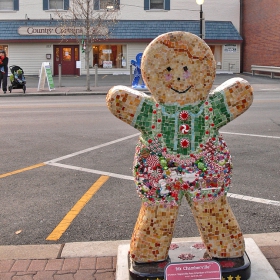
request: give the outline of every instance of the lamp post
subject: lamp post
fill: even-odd
[[[203,28],[203,14],[202,5],[204,2],[204,0],[196,0],[196,2],[199,6],[200,4],[200,38],[203,39],[204,39]]]

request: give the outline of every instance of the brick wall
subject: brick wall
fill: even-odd
[[[243,16],[242,25],[242,33],[244,41],[243,44],[243,51],[242,60],[243,72],[251,72],[251,65],[280,66],[280,0],[243,0],[242,3]]]

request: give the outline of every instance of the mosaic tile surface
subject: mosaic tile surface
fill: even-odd
[[[230,79],[211,92],[212,85],[215,77],[215,62],[212,52],[205,42],[198,37],[190,33],[177,31],[161,35],[152,41],[143,53],[141,66],[142,76],[151,93],[151,96],[124,86],[116,86],[109,90],[106,100],[109,110],[118,118],[139,130],[141,134],[136,150],[133,166],[133,172],[137,192],[142,201],[142,207],[134,231],[131,245],[134,261],[145,262],[163,260],[167,253],[171,241],[173,229],[173,219],[183,197],[185,197],[190,205],[202,236],[210,255],[219,257],[240,256],[244,254],[244,241],[237,222],[228,205],[226,197],[231,181],[232,164],[230,153],[225,142],[219,133],[219,129],[244,112],[249,108],[253,100],[252,88],[246,80],[239,78]],[[167,237],[163,229],[170,225],[170,233]],[[156,215],[162,208],[166,210],[166,215]],[[151,219],[159,228],[149,226]],[[159,237],[148,238],[154,234]],[[223,220],[231,219],[229,223]]]

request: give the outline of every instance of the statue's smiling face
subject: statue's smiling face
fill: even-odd
[[[175,52],[170,52],[168,57],[168,61],[164,61],[167,63],[163,65],[168,65],[165,69],[161,69],[162,73],[162,81],[165,85],[168,88],[175,92],[173,93],[183,94],[189,91],[193,91],[191,90],[194,86],[193,81],[193,76],[191,72],[191,68],[192,68],[191,62],[187,59],[186,55],[182,55],[174,53]]]
[[[212,86],[215,76],[215,62],[210,48],[199,38],[192,34],[184,32],[171,32],[158,37],[147,47],[143,55],[141,68],[143,78],[147,86],[156,100],[161,103],[177,103],[181,105],[190,104],[194,103],[200,100],[205,100]]]
[[[191,81],[190,78],[191,78],[191,74],[187,66],[184,66],[183,69],[183,74],[182,76],[180,72],[178,76],[174,72],[172,75],[173,69],[170,67],[167,68],[168,73],[166,76],[166,80],[168,81],[172,81],[171,85],[170,86],[171,89],[180,94],[182,93],[186,93],[189,89],[190,90],[193,85],[189,83],[184,87],[186,89],[182,90],[182,86],[181,84],[184,80],[189,79],[189,81]],[[176,85],[179,81],[179,87],[176,86]],[[175,80],[174,81],[174,77],[175,75]],[[177,79],[176,77],[177,76]]]

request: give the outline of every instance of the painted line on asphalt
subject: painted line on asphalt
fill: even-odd
[[[99,145],[86,149],[70,154],[45,162],[45,164],[50,164],[58,162],[72,157],[86,153],[100,148],[104,147],[132,138],[140,135],[140,133],[137,133],[132,135],[117,139],[117,140],[112,141]],[[225,132],[221,132],[219,133],[224,134],[239,135],[243,136],[260,137],[265,138],[280,139],[280,137],[276,136],[269,136],[263,135],[249,134],[239,133]]]
[[[15,109],[30,108],[34,109],[47,108],[67,108],[86,107],[104,107],[107,105],[105,104],[92,104],[94,103],[87,104],[89,103],[85,104],[76,103],[74,104],[34,104],[29,104],[23,105],[25,104],[19,105],[10,105],[12,104],[6,105],[0,105],[0,108],[5,109]]]
[[[280,88],[269,88],[265,89],[267,88],[263,88],[255,91],[280,91]]]
[[[230,193],[228,193],[228,197],[244,200],[249,201],[260,203],[261,203],[269,205],[280,206],[280,201],[277,201],[265,199],[254,197],[242,195]]]
[[[57,226],[46,239],[47,240],[51,241],[55,241],[59,239],[68,228],[72,222],[92,197],[100,188],[109,178],[109,176],[101,176],[90,188],[71,209]]]
[[[91,173],[95,174],[104,175],[115,178],[134,181],[134,177],[132,176],[123,175],[114,173],[106,172],[98,170],[91,169],[74,166],[70,165],[55,163],[50,163],[49,165],[79,171]],[[232,193],[228,193],[228,197],[244,200],[249,201],[266,204],[269,205],[280,206],[280,201],[277,201],[265,199],[254,197],[236,194]]]
[[[21,111],[21,113],[29,113],[36,114],[47,113],[51,114],[53,113],[57,113],[57,112],[62,114],[62,113],[66,112],[68,113],[69,111],[72,112],[92,112],[92,109],[87,109],[73,110],[64,110],[59,109],[55,110],[39,110],[41,111],[27,110]],[[14,111],[10,110],[11,111],[5,111],[7,112],[1,111],[0,114],[2,114],[2,113],[6,115],[9,114],[14,114]]]
[[[96,146],[67,155],[58,158],[39,164],[28,167],[18,170],[0,175],[0,178],[2,178],[22,172],[46,165],[56,166],[57,167],[75,170],[85,172],[97,174],[104,176],[111,177],[128,180],[134,180],[133,176],[130,176],[119,174],[86,168],[74,166],[58,163],[56,162],[66,159],[85,153],[89,152],[93,150],[117,143],[140,135],[139,133],[128,136]],[[271,205],[280,206],[280,202],[276,201],[259,198],[229,193],[228,196],[233,198],[251,201],[254,202],[262,203]],[[280,137],[276,136],[271,136],[251,134],[238,133],[226,132],[220,132],[223,134],[239,135],[243,136],[260,137],[265,138],[280,139]]]
[[[45,163],[41,163],[39,164],[33,165],[28,167],[17,170],[3,174],[0,175],[0,178],[3,178],[13,175],[23,172],[34,169],[40,167],[47,165]]]
[[[253,104],[256,103],[275,103],[276,101],[276,103],[280,102],[280,100],[278,99],[257,99],[259,100],[255,100],[254,99]]]
[[[276,139],[280,139],[280,137],[278,136],[270,136],[262,135],[250,134],[238,133],[224,132],[220,131],[221,134],[227,134],[236,135],[247,136],[256,137],[267,138]]]
[[[80,167],[69,165],[59,163],[55,163],[49,162],[45,164],[48,165],[55,166],[57,167],[74,170],[79,171],[96,174],[101,175],[108,176],[121,179],[130,180],[134,180],[133,176],[130,176],[124,175],[108,172],[92,169],[91,169]]]
[[[86,149],[70,154],[54,159],[49,161],[45,162],[47,164],[56,162],[73,157],[78,155],[92,151],[96,149],[98,149],[104,147],[120,142],[140,135],[140,133],[138,133],[126,137],[120,138],[116,140],[112,141],[99,145]]]

